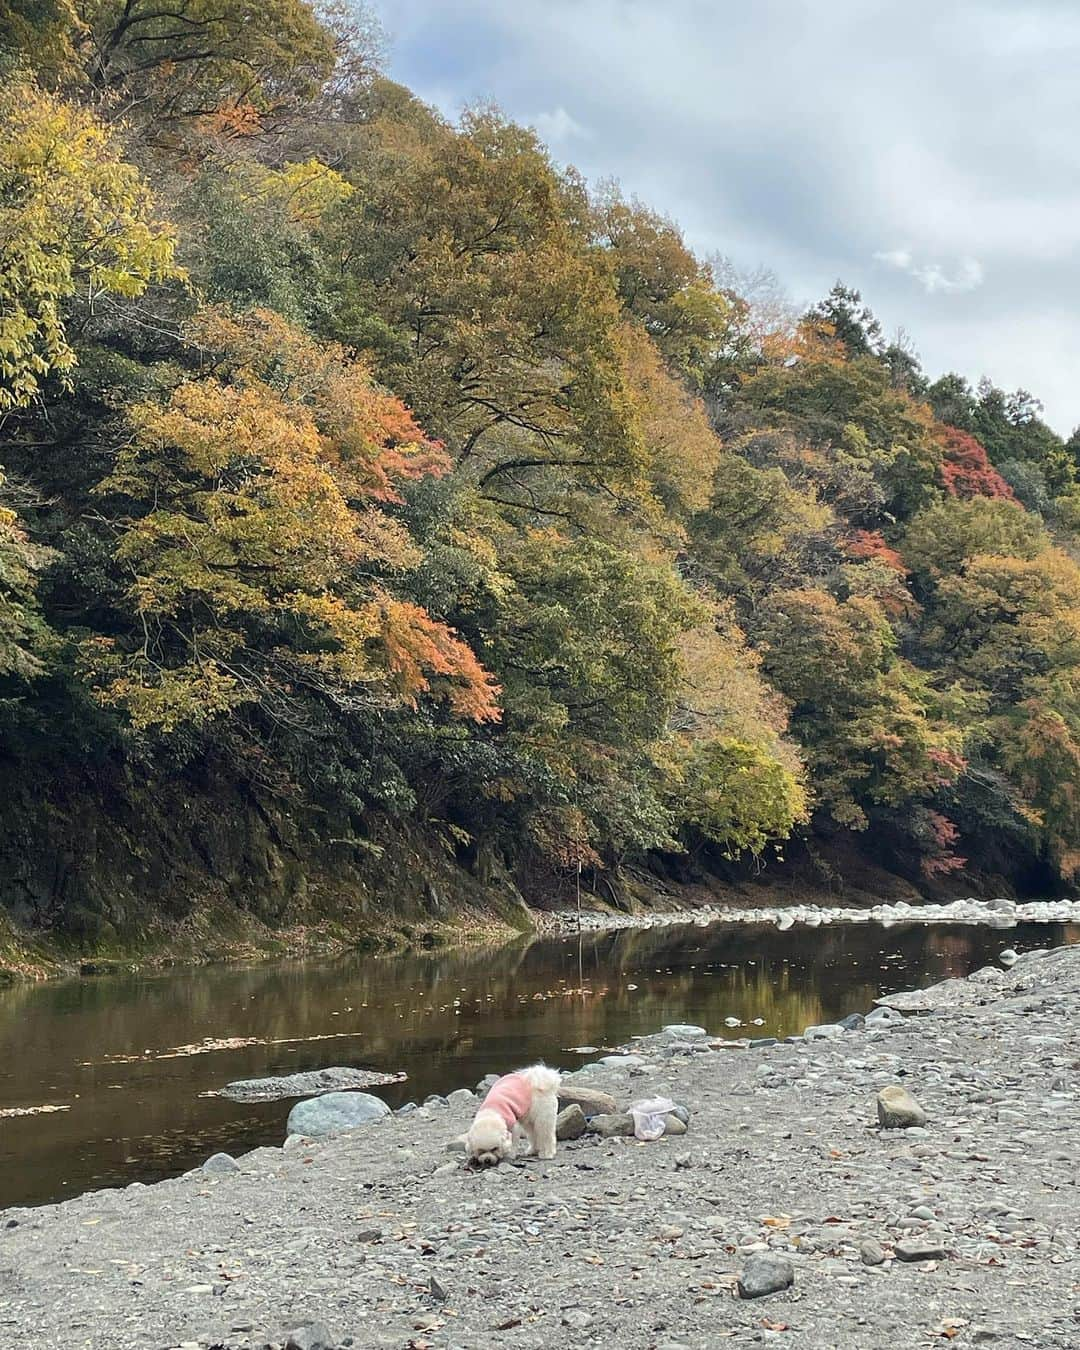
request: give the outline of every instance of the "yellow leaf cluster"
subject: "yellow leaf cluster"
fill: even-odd
[[[50,370],[68,370],[76,361],[65,332],[64,306],[78,291],[90,298],[99,290],[127,296],[140,295],[152,281],[181,275],[174,261],[174,233],[154,216],[150,193],[135,167],[123,160],[111,132],[90,112],[63,101],[24,78],[12,82],[0,96],[0,408],[24,405],[38,392],[41,380]]]

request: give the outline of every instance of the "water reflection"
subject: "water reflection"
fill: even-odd
[[[353,958],[336,962],[205,968],[155,976],[117,977],[9,987],[0,997],[0,1108],[70,1102],[65,1113],[0,1120],[0,1205],[39,1203],[93,1187],[160,1178],[184,1170],[219,1148],[235,1152],[263,1143],[281,1143],[289,1102],[242,1106],[198,1094],[235,1078],[293,1072],[337,1063],[408,1072],[408,1082],[381,1091],[392,1104],[474,1082],[483,1074],[538,1057],[563,1066],[581,1062],[569,1047],[613,1045],[672,1021],[691,1021],[725,1033],[724,1017],[737,1017],[746,1025],[725,1034],[783,1035],[869,1007],[877,993],[924,984],[989,963],[1008,945],[1020,950],[1080,940],[1080,925],[1023,925],[1013,930],[914,925],[886,930],[864,925],[778,931],[770,926],[716,925],[616,932],[492,949]],[[283,1041],[179,1058],[142,1057],[146,1053],[228,1036]]]

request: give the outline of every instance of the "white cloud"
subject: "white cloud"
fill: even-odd
[[[591,139],[591,133],[572,116],[563,106],[559,105],[551,112],[542,112],[530,119],[532,125],[544,141],[552,147],[573,139]]]
[[[950,274],[941,263],[919,264],[909,248],[898,248],[891,250],[874,252],[874,259],[910,275],[922,285],[927,294],[956,293],[971,291],[982,285],[985,279],[985,272],[981,263],[975,258],[967,257],[960,259],[955,270]]]
[[[860,290],[888,332],[900,326],[913,335],[931,377],[953,369],[976,381],[984,373],[1008,389],[1022,382],[1045,401],[1050,424],[1067,433],[1079,421],[1080,283],[1080,138],[1076,134],[1076,71],[1080,56],[1079,0],[921,0],[758,0],[742,6],[699,0],[474,0],[376,0],[394,33],[391,72],[452,116],[466,102],[490,96],[512,117],[535,126],[560,161],[570,160],[590,180],[616,176],[625,189],[681,223],[694,247],[731,256],[741,268],[769,267],[799,299],[812,303],[838,279]],[[822,69],[843,73],[824,81]]]

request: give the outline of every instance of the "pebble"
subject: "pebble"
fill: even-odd
[[[907,1089],[901,1085],[890,1085],[879,1091],[877,1098],[877,1113],[879,1124],[882,1129],[905,1129],[924,1126],[927,1119],[926,1113]]]
[[[738,1278],[738,1291],[741,1298],[750,1299],[766,1296],[790,1287],[794,1282],[795,1274],[792,1262],[786,1257],[771,1253],[759,1253],[751,1256],[746,1262]]]
[[[311,1322],[298,1327],[286,1333],[285,1342],[285,1350],[337,1350],[337,1342],[323,1322]]]
[[[869,1237],[860,1244],[860,1259],[865,1266],[880,1266],[886,1259],[886,1255],[880,1243]]]
[[[894,1246],[895,1256],[900,1260],[906,1262],[918,1262],[927,1260],[942,1259],[945,1255],[945,1249],[940,1241],[929,1236],[900,1239]]]

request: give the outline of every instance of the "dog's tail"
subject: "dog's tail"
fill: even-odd
[[[538,1064],[521,1071],[528,1079],[535,1094],[557,1093],[561,1079],[560,1071],[548,1067],[542,1064]]]

